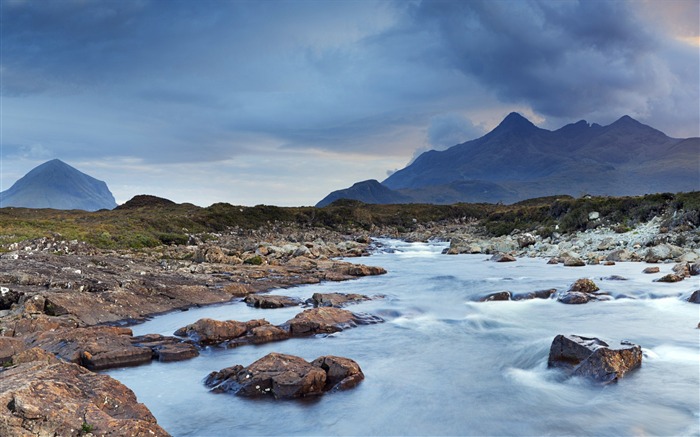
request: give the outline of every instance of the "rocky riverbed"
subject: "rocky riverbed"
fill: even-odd
[[[191,358],[198,353],[196,341],[189,337],[133,336],[128,326],[158,314],[241,299],[271,290],[324,281],[338,281],[385,273],[385,269],[340,261],[336,258],[368,255],[373,247],[369,232],[347,235],[327,231],[309,232],[291,228],[262,231],[242,235],[232,232],[201,238],[192,235],[188,244],[137,251],[102,251],[78,241],[63,241],[60,236],[9,244],[0,258],[0,380],[4,407],[0,407],[0,435],[168,435],[126,386],[108,377],[90,371],[144,363],[154,359],[165,361]],[[397,237],[413,241],[433,239],[451,241],[445,255],[465,253],[499,254],[515,257],[541,257],[570,266],[628,261],[677,264],[678,281],[693,277],[700,271],[700,236],[695,228],[679,227],[671,231],[662,227],[660,218],[625,231],[602,227],[574,234],[514,232],[504,237],[489,238],[473,223],[416,226],[411,232],[403,233],[393,229],[373,229],[372,235]],[[244,321],[242,335],[279,340],[291,335],[289,325],[273,326],[262,322],[249,327]],[[261,299],[248,298],[249,305],[260,305]],[[316,306],[325,307],[322,296]]]

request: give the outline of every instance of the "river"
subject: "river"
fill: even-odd
[[[643,263],[619,263],[614,266],[567,267],[547,264],[544,259],[522,259],[509,263],[491,263],[486,255],[440,255],[445,243],[409,243],[387,240],[379,242],[392,249],[353,261],[385,267],[388,274],[339,283],[323,283],[272,292],[306,299],[316,292],[360,293],[380,298],[347,307],[350,311],[371,313],[385,318],[385,323],[357,327],[334,334],[230,349],[206,348],[199,357],[186,361],[112,370],[105,372],[129,386],[154,414],[161,426],[176,436],[319,435],[610,436],[641,436],[700,435],[700,306],[680,299],[700,287],[698,276],[673,284],[652,281],[671,270],[672,264],[662,264],[660,274],[642,274]],[[290,353],[310,361],[322,355],[339,355],[357,360],[366,378],[357,388],[308,400],[256,400],[209,392],[201,381],[212,371],[237,364],[248,365],[270,352]],[[614,346],[624,339],[644,347],[643,367],[626,375],[619,383],[602,387],[578,378],[566,379],[559,371],[546,368],[549,347],[556,334],[574,334],[600,338]],[[277,325],[293,317],[302,308],[256,309],[239,302],[168,314],[133,327],[135,335],[154,333],[170,335],[178,328],[204,317],[241,320],[264,318]],[[589,277],[617,300],[568,306],[553,300],[474,302],[476,297],[496,291],[526,292],[550,288],[565,290],[578,278]],[[612,279],[614,274],[627,280]]]

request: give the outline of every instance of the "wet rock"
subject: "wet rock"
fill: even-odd
[[[511,255],[502,253],[498,253],[493,255],[490,259],[491,261],[496,262],[512,262],[516,261],[516,258]]]
[[[313,366],[323,369],[326,373],[326,384],[323,391],[338,390],[346,390],[354,387],[364,379],[364,375],[358,363],[351,359],[337,356],[324,356],[316,359],[312,362]]]
[[[613,281],[624,281],[628,280],[628,278],[618,275],[613,275],[606,277],[600,279],[606,280]]]
[[[131,341],[134,346],[148,348],[152,351],[153,359],[163,362],[181,361],[193,358],[199,355],[197,348],[192,344],[173,337],[164,336],[159,334],[149,334],[141,336],[132,337]]]
[[[611,349],[608,344],[598,338],[590,338],[573,335],[557,335],[552,343],[548,360],[548,366],[562,369],[573,376],[579,376],[591,379],[599,384],[607,384],[616,382],[630,371],[640,367],[642,362],[642,351],[640,346],[625,342],[620,349]]]
[[[569,289],[568,291],[577,292],[588,293],[592,293],[598,291],[599,287],[595,283],[593,280],[586,278],[581,278],[576,281]]]
[[[489,294],[479,299],[480,302],[493,301],[504,301],[511,300],[511,296],[512,296],[510,291],[500,291],[502,292],[497,292]]]
[[[659,273],[660,269],[661,268],[654,266],[656,267],[647,267],[644,269],[643,269],[642,273],[649,274]]]
[[[690,273],[689,263],[678,263],[673,266],[672,271],[676,274],[680,276],[687,277],[691,276]]]
[[[696,276],[700,275],[700,263],[696,262],[694,263],[689,264],[689,274],[692,276]]]
[[[17,365],[0,373],[0,406],[0,436],[55,436],[78,436],[84,424],[91,426],[93,436],[106,436],[164,437],[170,435],[158,425],[156,420],[144,405],[138,402],[133,392],[125,386],[107,375],[91,372],[78,365],[62,362],[49,363],[40,361],[33,361]]]
[[[522,293],[516,294],[512,296],[512,300],[518,301],[522,300],[541,299],[548,299],[552,297],[556,293],[556,289],[547,289],[545,290],[539,290],[531,292],[526,293]]]
[[[250,397],[271,396],[277,399],[285,399],[321,395],[325,387],[327,375],[325,371],[319,367],[314,366],[300,357],[276,353],[271,353],[244,368],[239,365],[216,372],[212,372],[205,380],[205,385],[217,392],[229,392],[241,396]]]
[[[88,328],[64,329],[53,331],[47,331],[30,335],[25,338],[25,344],[29,347],[38,347],[56,355],[68,362],[79,364],[91,370],[101,370],[118,367],[141,365],[149,362],[152,358],[152,353],[150,349],[132,345],[131,340],[132,333],[130,329],[117,327],[90,327]]]
[[[175,331],[174,335],[180,337],[188,337],[195,342],[202,345],[215,345],[244,336],[250,329],[270,323],[263,319],[241,322],[233,320],[224,321],[220,321],[208,318],[203,318],[192,324],[186,326]]]
[[[332,333],[355,327],[359,325],[382,322],[383,320],[376,316],[356,314],[346,310],[332,307],[320,307],[306,310],[286,322],[283,327],[288,329],[292,336],[297,336],[312,335],[322,333]]]
[[[255,327],[248,332],[245,338],[246,341],[255,344],[259,344],[276,341],[284,340],[290,338],[290,332],[275,325],[268,324]]]
[[[240,396],[251,397],[271,396],[277,399],[287,399],[322,395],[325,391],[340,389],[348,389],[357,385],[365,377],[356,361],[347,358],[331,356],[320,357],[310,363],[297,356],[275,353],[271,353],[246,367],[238,365],[223,369],[217,372],[212,372],[205,380],[205,385],[216,392],[229,392]]]
[[[564,292],[560,294],[557,298],[558,301],[565,304],[584,304],[592,300],[591,296],[587,293],[579,292],[575,292],[567,291],[569,292]]]
[[[314,293],[307,303],[317,307],[334,307],[339,308],[350,304],[362,302],[371,299],[369,297],[361,294],[356,294],[352,293],[348,294],[342,293]]]
[[[693,303],[700,304],[700,289],[698,290],[693,291],[687,301]]]
[[[678,282],[682,281],[684,278],[684,276],[672,273],[668,273],[670,274],[665,275],[653,281],[655,282],[670,283]]]
[[[268,295],[248,294],[244,300],[249,305],[258,308],[267,309],[297,306],[303,302],[299,299],[286,296],[274,295]]]

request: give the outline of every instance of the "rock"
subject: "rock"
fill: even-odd
[[[692,276],[696,276],[700,275],[700,263],[696,262],[689,265],[689,274]]]
[[[3,286],[4,287],[0,287],[0,310],[9,309],[13,306],[11,305],[18,303],[20,299],[23,295],[23,293],[19,292]]]
[[[529,233],[524,233],[526,234],[522,234],[517,237],[517,241],[519,248],[525,248],[529,246],[533,245],[537,242],[535,236]]]
[[[595,292],[599,290],[599,288],[592,279],[585,278],[581,278],[576,281],[569,289],[568,291],[573,292],[591,293]]]
[[[556,293],[556,289],[547,289],[545,290],[540,290],[526,293],[516,294],[512,296],[512,300],[518,301],[522,300],[539,299],[548,299],[552,297]]]
[[[325,391],[336,390],[346,390],[354,387],[364,379],[364,375],[358,363],[351,359],[337,356],[325,356],[315,359],[312,363],[313,366],[323,369],[326,373],[326,384],[324,388]]]
[[[496,262],[512,262],[516,261],[516,258],[511,255],[502,253],[498,253],[493,255],[490,259],[491,261]]]
[[[54,364],[60,362],[60,361],[55,355],[45,351],[42,348],[34,347],[23,351],[13,356],[11,360],[12,365],[16,365],[33,362],[37,362],[36,361],[48,364]]]
[[[629,250],[625,249],[614,250],[614,251],[610,252],[606,258],[607,261],[620,262],[630,261],[632,254]]]
[[[245,339],[252,344],[259,344],[276,341],[284,340],[290,338],[290,332],[277,326],[269,324],[255,327],[249,331]]]
[[[511,300],[511,292],[509,291],[500,291],[502,292],[497,292],[489,294],[479,299],[480,302],[493,301],[504,301]]]
[[[648,274],[659,273],[660,269],[661,268],[654,266],[656,267],[647,267],[644,269],[643,269],[642,273]]]
[[[197,348],[192,344],[173,337],[169,337],[158,334],[149,334],[131,338],[132,344],[139,347],[146,347],[152,350],[153,359],[164,362],[180,361],[193,358],[199,355]]]
[[[266,295],[248,294],[244,300],[249,306],[266,309],[288,307],[301,305],[302,301],[299,299],[286,296],[274,295]]]
[[[9,337],[0,336],[0,366],[4,365],[3,364],[11,361],[13,356],[25,350],[26,348],[25,343],[21,339]]]
[[[227,341],[234,340],[247,334],[249,330],[270,323],[263,319],[241,322],[233,320],[224,321],[220,321],[208,318],[203,318],[192,324],[186,326],[175,331],[174,335],[180,337],[188,337],[195,342],[202,345],[217,345]]]
[[[679,282],[683,280],[684,276],[679,275],[671,273],[666,275],[662,277],[655,280],[653,281],[655,282],[670,283]]]
[[[599,219],[600,217],[600,213],[596,211],[593,211],[589,213],[588,216],[589,221],[594,221]]]
[[[693,303],[700,304],[700,289],[698,290],[693,291],[687,301]]]
[[[590,338],[573,335],[557,335],[551,344],[548,362],[548,366],[562,369],[570,375],[585,377],[593,380],[598,383],[607,384],[616,382],[630,371],[641,366],[642,358],[642,351],[640,346],[629,343],[623,343],[623,347],[619,349],[610,349],[608,344],[598,338]]]
[[[689,263],[678,263],[673,266],[672,271],[676,274],[680,276],[687,277],[691,276],[690,273]]]
[[[144,405],[139,403],[133,392],[121,383],[106,375],[92,372],[78,365],[62,362],[49,363],[38,361],[33,361],[14,366],[0,373],[0,406],[0,435],[7,436],[76,436],[82,434],[83,424],[89,426],[93,436],[107,436],[164,437],[170,435],[158,425],[156,420]]]
[[[644,256],[644,260],[650,263],[654,263],[662,261],[671,259],[678,258],[683,255],[683,249],[679,247],[669,244],[663,243],[649,248]]]
[[[600,279],[606,280],[613,281],[627,281],[628,279],[628,278],[618,275],[613,275],[606,277]]]
[[[25,338],[25,342],[28,347],[39,347],[69,362],[79,364],[91,370],[101,370],[118,367],[141,365],[151,361],[153,352],[149,349],[132,345],[131,340],[132,331],[127,328],[101,326],[97,327],[69,329],[63,329],[32,334]]]
[[[306,302],[318,307],[334,307],[339,308],[352,303],[358,303],[364,301],[369,300],[369,297],[359,294],[329,293],[314,293],[309,301]]]
[[[603,265],[608,266],[612,266],[617,264],[613,261],[607,260],[608,261],[604,261]]]
[[[591,297],[589,294],[580,292],[575,292],[567,291],[569,292],[564,292],[560,294],[557,298],[558,301],[565,304],[584,304],[590,301]]]
[[[244,368],[240,365],[233,366],[210,374],[205,380],[205,385],[216,392],[228,392],[241,396],[252,397],[271,396],[277,399],[286,399],[321,395],[325,392],[332,390],[342,390],[354,387],[364,378],[363,372],[355,361],[347,358],[332,356],[326,356],[320,357],[310,363],[299,357],[277,353],[271,353]]]
[[[355,327],[361,324],[366,324],[382,322],[383,320],[376,316],[356,314],[346,310],[330,307],[320,307],[306,310],[298,314],[292,319],[289,320],[282,326],[287,328],[292,336],[314,335],[320,333],[332,333]]]
[[[246,367],[236,366],[212,373],[205,379],[205,385],[217,392],[231,392],[236,395],[250,397],[271,396],[277,399],[285,399],[321,395],[326,385],[327,374],[323,369],[315,366],[299,357],[276,353],[271,353]]]
[[[564,258],[564,266],[570,267],[573,266],[584,266],[586,265],[585,261],[580,258],[576,257],[568,257]]]
[[[548,260],[547,264],[552,265],[554,265],[559,263],[559,258],[557,257],[553,257]]]

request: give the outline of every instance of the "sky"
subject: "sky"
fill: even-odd
[[[120,204],[141,193],[204,206],[223,201],[238,205],[311,206],[333,191],[366,179],[382,180],[426,150],[440,150],[485,135],[510,112],[519,112],[541,128],[554,129],[581,120],[607,125],[626,114],[675,138],[700,136],[700,0],[667,0],[555,0],[427,0],[243,1],[221,0],[0,0],[0,192],[42,162],[57,158],[106,183]]]

